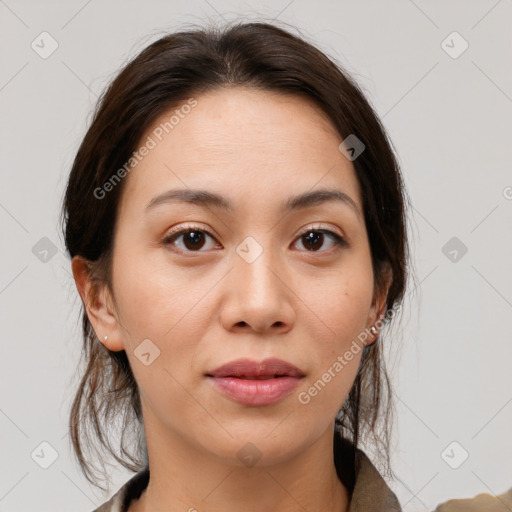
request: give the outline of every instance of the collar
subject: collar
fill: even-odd
[[[351,497],[348,512],[401,512],[402,510],[396,496],[389,487],[384,479],[364,452],[356,447],[349,441],[341,437],[340,433],[335,431],[333,449],[335,466],[339,478],[346,487]]]

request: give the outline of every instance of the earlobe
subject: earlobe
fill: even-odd
[[[91,263],[80,256],[75,256],[72,260],[72,270],[76,286],[81,298],[90,323],[96,334],[99,340],[108,350],[115,351],[125,350],[124,344],[121,336],[120,327],[111,298],[109,289],[107,285],[94,282],[91,277]]]

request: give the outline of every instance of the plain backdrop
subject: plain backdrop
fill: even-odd
[[[425,511],[450,498],[471,497],[482,492],[500,494],[512,486],[512,335],[512,176],[511,167],[512,115],[511,0],[451,1],[400,0],[376,1],[279,0],[273,1],[155,1],[74,0],[65,2],[0,0],[0,170],[0,238],[1,384],[0,409],[0,511],[93,511],[132,475],[124,470],[113,471],[110,492],[104,495],[85,480],[72,456],[67,431],[68,412],[80,346],[77,294],[59,230],[58,215],[68,172],[100,92],[121,66],[164,32],[181,28],[184,24],[239,19],[278,19],[296,26],[329,55],[339,60],[361,85],[382,120],[396,148],[411,200],[411,239],[417,288],[406,297],[401,339],[389,353],[397,407],[393,467],[398,479],[389,482],[407,512]]]

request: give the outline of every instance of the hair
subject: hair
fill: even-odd
[[[403,299],[407,277],[408,255],[406,216],[407,199],[398,162],[387,134],[374,110],[360,88],[339,63],[328,57],[305,38],[266,22],[236,22],[221,28],[212,25],[167,34],[149,45],[125,65],[100,96],[89,127],[74,158],[62,205],[61,219],[66,248],[70,257],[80,256],[87,262],[94,295],[97,286],[105,285],[112,293],[112,269],[113,241],[120,197],[126,180],[122,181],[100,200],[95,193],[128,161],[145,133],[157,117],[191,97],[225,87],[241,86],[293,95],[311,101],[326,114],[343,139],[354,133],[364,144],[365,150],[352,162],[359,181],[376,287],[383,286],[387,267],[392,271],[392,279],[386,298],[386,309],[395,311]],[[70,409],[69,424],[73,450],[83,473],[90,482],[99,487],[92,462],[94,451],[102,465],[105,450],[120,464],[131,471],[138,471],[147,465],[147,452],[139,391],[125,351],[110,351],[97,339],[82,301],[81,308],[84,369]],[[390,422],[393,406],[389,376],[385,367],[380,336],[375,342],[364,347],[357,375],[351,389],[335,419],[335,434],[357,446],[368,437],[373,439],[373,446],[381,446],[385,466],[389,472]],[[122,416],[118,450],[112,447],[109,433],[114,421]],[[139,440],[135,446],[130,432]]]

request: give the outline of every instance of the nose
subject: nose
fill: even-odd
[[[221,313],[221,322],[228,331],[243,330],[264,333],[268,331],[272,333],[285,333],[291,329],[295,320],[295,311],[293,305],[295,296],[290,285],[290,279],[285,269],[284,264],[280,264],[270,250],[264,250],[254,261],[249,262],[235,253],[233,260],[234,267],[224,281],[224,292],[225,296]]]

